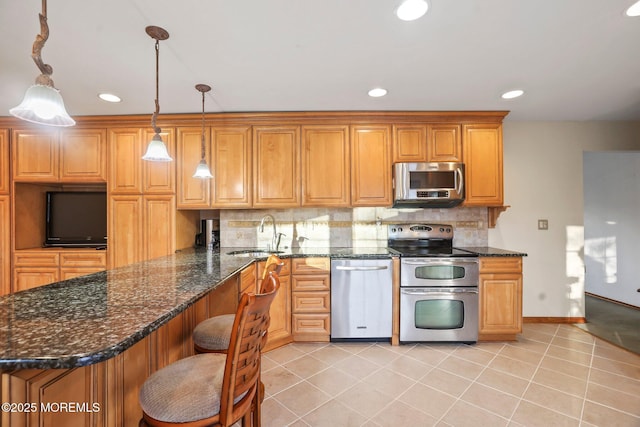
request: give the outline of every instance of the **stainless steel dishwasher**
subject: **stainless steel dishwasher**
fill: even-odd
[[[392,334],[392,263],[390,259],[331,259],[331,341],[348,340],[372,340],[390,338]]]

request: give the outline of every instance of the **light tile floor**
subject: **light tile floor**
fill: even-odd
[[[264,354],[262,379],[267,393],[263,406],[262,427],[381,426],[489,426],[584,426],[640,426],[640,356],[614,346],[571,325],[543,324],[525,324],[518,342],[480,343],[474,345],[454,344],[415,344],[392,346],[386,343],[291,344]]]

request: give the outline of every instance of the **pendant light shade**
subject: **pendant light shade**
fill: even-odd
[[[165,30],[156,26],[148,26],[146,29],[147,34],[151,37],[156,40],[155,44],[156,62],[156,89],[155,110],[152,116],[152,127],[154,130],[154,136],[148,145],[147,150],[142,159],[148,161],[165,162],[174,160],[170,156],[166,147],[160,135],[161,129],[157,126],[156,121],[160,110],[159,103],[159,41],[169,39],[169,33]]]
[[[167,149],[160,135],[156,133],[148,144],[146,152],[142,158],[148,161],[172,161]]]
[[[59,92],[54,86],[53,80],[50,77],[53,71],[51,66],[43,62],[41,55],[42,49],[49,36],[49,30],[47,22],[46,7],[46,0],[42,1],[42,12],[39,16],[40,21],[41,33],[36,36],[31,56],[42,74],[36,78],[36,84],[30,87],[27,91],[20,105],[9,110],[10,114],[20,119],[39,124],[53,126],[73,126],[76,122],[70,117],[66,111],[62,97]]]
[[[202,93],[202,120],[201,143],[201,159],[196,168],[193,178],[209,179],[213,177],[207,164],[205,159],[206,155],[205,134],[205,113],[204,109],[205,105],[205,93],[210,91],[211,87],[207,85],[203,84],[199,84],[195,86],[198,91]]]

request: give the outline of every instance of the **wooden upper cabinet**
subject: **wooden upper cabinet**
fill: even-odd
[[[349,129],[347,125],[339,126],[303,126],[302,131],[302,151],[301,155],[302,181],[302,206],[323,206],[348,207],[350,202],[350,192]]]
[[[12,137],[12,148],[13,180],[23,182],[56,182],[58,179],[58,167],[59,155],[58,146],[59,130],[14,130]]]
[[[211,180],[209,179],[194,178],[193,175],[197,166],[201,159],[201,145],[202,131],[201,127],[190,127],[186,128],[177,128],[176,175],[177,173],[177,207],[180,209],[194,209],[209,208],[211,200],[210,194]],[[205,159],[210,168],[212,164],[210,158],[211,149],[210,132],[210,128],[205,128]]]
[[[423,162],[427,161],[427,125],[393,125],[393,163],[406,162]]]
[[[105,182],[107,175],[107,156],[106,133],[104,129],[78,129],[59,130],[17,130],[13,132],[12,156],[14,180],[20,182]]]
[[[153,136],[153,131],[136,128],[116,128],[109,131],[109,149],[110,159],[108,187],[111,194],[139,194],[143,193],[170,194],[175,193],[175,165],[176,161],[175,148],[175,131],[171,129],[163,129],[161,135],[162,139],[165,144],[170,156],[175,160],[168,162],[152,162],[141,160],[149,142]]]
[[[386,125],[358,125],[351,127],[351,192],[351,206],[390,206],[392,202],[391,153],[390,137],[391,127]]]
[[[300,128],[296,126],[261,126],[253,128],[253,145],[254,149],[253,174],[254,201],[253,206],[257,208],[284,207],[295,207],[300,205],[299,149],[300,141]]]
[[[108,184],[109,192],[113,194],[138,194],[142,193],[142,163],[143,149],[141,141],[142,139],[142,130],[138,128],[124,128],[122,129],[112,129],[109,133],[109,177]]]
[[[107,176],[107,153],[106,130],[102,129],[68,129],[60,132],[60,181],[65,182],[106,182]]]
[[[175,131],[171,128],[163,128],[161,131],[161,137],[173,161],[164,162],[148,161],[142,160],[140,156],[137,160],[142,163],[143,183],[142,187],[145,194],[153,193],[158,194],[175,194],[175,182],[176,154]],[[150,129],[142,131],[142,151],[146,151],[148,143],[154,137],[154,132]]]
[[[427,161],[432,162],[462,161],[461,126],[454,124],[436,124],[429,125],[427,138],[428,142],[427,147]]]
[[[4,129],[0,129],[0,194],[8,194],[10,186],[9,185],[10,178],[9,171],[9,134],[8,130]]]
[[[503,159],[502,128],[501,124],[489,124],[471,124],[463,126],[463,159],[465,166],[466,188],[464,206],[503,206]]]
[[[212,172],[214,176],[213,187],[213,208],[246,208],[252,206],[252,183],[251,179],[252,151],[252,135],[250,126],[238,126],[234,127],[212,127],[212,160],[209,164],[212,168]],[[274,167],[277,167],[277,159]]]

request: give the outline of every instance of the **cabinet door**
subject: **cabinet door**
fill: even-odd
[[[58,180],[58,142],[59,132],[55,130],[14,130],[12,138],[12,152],[13,178],[15,181],[30,182],[54,182]]]
[[[9,135],[8,130],[4,129],[0,129],[0,194],[9,194],[9,181],[10,177],[9,172]]]
[[[214,177],[213,184],[213,207],[218,208],[237,207],[235,208],[252,207],[252,183],[251,179],[252,163],[252,155],[251,128],[247,126],[236,127],[212,128],[213,145],[211,166]]]
[[[196,168],[201,159],[201,143],[202,131],[200,127],[177,128],[177,152],[176,156],[177,188],[177,205],[178,209],[205,209],[210,207],[210,197],[211,179],[192,178]],[[210,133],[210,128],[205,128],[205,159],[210,168],[212,165],[210,157],[211,150]]]
[[[14,282],[13,291],[16,292],[41,286],[59,281],[59,271],[58,267],[16,267],[14,270]]]
[[[265,348],[265,352],[293,341],[292,332],[291,299],[291,293],[290,276],[279,275],[280,281],[280,287],[276,296],[270,308],[270,323],[268,331],[268,339]]]
[[[109,197],[108,241],[110,268],[114,268],[138,262],[143,260],[142,241],[143,243],[143,215],[142,196],[118,195]]]
[[[145,229],[144,237],[144,251],[143,255],[145,260],[168,255],[175,252],[175,196],[162,195],[150,196],[144,195],[144,217],[143,221]]]
[[[10,196],[0,196],[0,296],[8,294],[11,292],[10,279],[10,235]]]
[[[481,274],[479,287],[480,299],[479,314],[480,312],[479,327],[479,334],[516,334],[521,332],[522,328],[522,278],[521,274]]]
[[[473,125],[464,125],[463,132],[463,160],[465,164],[466,188],[464,206],[503,206],[503,160],[502,137],[502,128],[500,124],[475,124]]]
[[[139,156],[136,160],[142,165],[143,179],[143,183],[142,187],[145,194],[153,193],[160,194],[175,194],[175,168],[176,166],[175,133],[174,129],[168,128],[163,128],[161,132],[161,137],[168,150],[169,154],[174,160],[165,162],[144,161]],[[142,132],[142,144],[143,150],[146,150],[148,144],[154,136],[154,132],[150,129]]]
[[[402,162],[423,162],[427,161],[427,125],[393,125],[393,163]]]
[[[307,126],[302,128],[302,206],[323,206],[348,207],[350,200],[350,175],[348,126]]]
[[[61,132],[60,137],[60,181],[67,182],[106,182],[107,171],[106,130],[102,129],[69,129]]]
[[[142,145],[141,141],[142,137],[142,131],[137,128],[128,128],[126,129],[114,129],[109,132],[109,175],[108,186],[110,194],[138,194],[142,193]]]
[[[428,157],[427,161],[433,162],[448,161],[462,161],[461,132],[460,125],[443,124],[441,125],[430,125],[428,129],[428,138],[427,151]]]
[[[299,153],[300,135],[299,127],[253,127],[254,160],[253,169],[254,207],[260,208],[277,207],[297,207],[300,203]]]
[[[391,163],[390,159],[391,151],[389,142],[390,126],[381,125],[377,126],[351,126],[351,170],[352,174],[351,183],[352,189],[351,193],[352,201],[352,206],[390,206],[392,202],[392,190]]]

